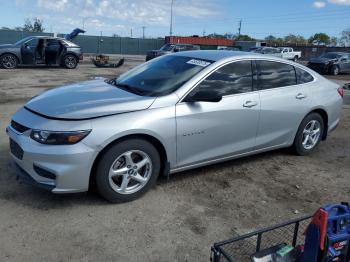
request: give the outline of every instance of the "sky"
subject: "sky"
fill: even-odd
[[[350,0],[239,0],[174,0],[173,35],[200,35],[214,33],[238,33],[239,20],[242,20],[241,29],[241,34],[246,34],[259,39],[271,34],[278,37],[282,37],[291,34],[298,34],[307,37],[318,32],[324,32],[332,36],[339,37],[342,31],[350,27]],[[169,34],[171,0],[11,0],[0,0],[1,11],[0,27],[10,27],[23,26],[25,19],[37,17],[44,20],[45,31],[56,33],[68,33],[77,27],[84,28],[87,35],[99,35],[110,36],[114,34],[122,36],[131,36],[131,30],[133,37],[142,37],[144,27],[145,37],[163,37]]]

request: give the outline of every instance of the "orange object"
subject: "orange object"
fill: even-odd
[[[313,217],[311,223],[312,224],[316,225],[319,229],[320,233],[320,249],[323,250],[324,250],[326,236],[327,232],[328,214],[326,211],[321,208],[313,215]]]

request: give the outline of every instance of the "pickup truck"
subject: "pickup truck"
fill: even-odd
[[[296,61],[301,58],[301,51],[294,51],[293,48],[287,47],[281,47],[279,48],[281,51],[281,56],[282,58],[291,60]]]

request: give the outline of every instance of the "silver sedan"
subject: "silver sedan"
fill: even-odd
[[[100,194],[109,201],[116,202],[129,201],[139,197],[154,185],[159,175],[166,175],[214,163],[284,147],[291,147],[297,155],[305,155],[314,151],[321,140],[325,140],[330,131],[336,128],[340,118],[342,102],[342,88],[302,65],[279,58],[250,53],[226,51],[190,51],[163,56],[138,66],[122,75],[113,79],[87,81],[50,90],[33,98],[13,116],[7,130],[10,141],[10,148],[20,179],[57,193],[86,192],[92,185],[96,186]]]

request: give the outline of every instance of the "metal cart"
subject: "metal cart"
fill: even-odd
[[[210,261],[215,262],[229,261],[230,262],[251,262],[252,255],[263,250],[283,244],[295,247],[298,245],[303,245],[305,238],[304,233],[311,220],[311,216],[300,218],[281,224],[253,232],[240,236],[229,239],[228,240],[216,243],[212,246],[211,251]]]

